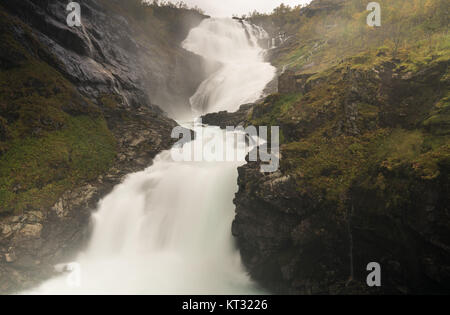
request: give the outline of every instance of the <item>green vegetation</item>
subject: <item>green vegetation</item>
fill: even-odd
[[[397,207],[408,203],[417,187],[435,187],[440,180],[448,180],[450,165],[450,138],[449,79],[450,37],[448,33],[448,6],[445,1],[405,0],[380,1],[382,9],[382,28],[370,28],[365,24],[367,2],[357,0],[344,2],[342,7],[335,1],[319,1],[306,8],[281,6],[270,15],[253,14],[251,18],[254,22],[286,32],[291,38],[280,50],[276,63],[301,73],[314,73],[307,81],[307,92],[290,95],[271,95],[262,103],[256,106],[249,121],[257,125],[280,125],[283,132],[281,169],[296,179],[298,192],[329,204],[336,204],[344,212],[354,189],[374,191],[384,203],[381,209],[396,211]]]
[[[39,45],[27,27],[4,13],[0,8],[0,41],[2,46],[0,60],[0,214],[21,212],[34,209],[47,209],[56,203],[62,193],[84,182],[92,180],[104,172],[111,166],[116,153],[115,141],[99,109],[78,93],[75,87],[45,61],[52,58],[45,48]],[[12,26],[22,28],[27,38],[28,48],[24,47],[13,33]]]
[[[256,110],[262,113],[262,115],[254,115],[255,117],[250,117],[250,123],[255,126],[264,125],[277,125],[277,122],[285,116],[292,108],[296,104],[301,100],[302,94],[292,94],[286,95],[274,94],[266,98],[264,102],[256,107]]]
[[[273,13],[269,15],[254,13],[248,17],[254,22],[260,24],[275,34],[282,32],[291,38],[276,61],[277,65],[313,73],[327,69],[331,65],[338,64],[344,59],[369,50],[384,47],[386,53],[395,58],[400,50],[408,49],[412,56],[415,49],[409,49],[410,45],[422,42],[415,47],[439,51],[439,47],[448,49],[449,41],[448,35],[449,11],[447,0],[379,0],[382,11],[382,27],[370,28],[366,23],[367,13],[366,9],[368,2],[361,0],[339,1],[317,0],[305,9],[299,6],[293,8],[283,5],[275,9]],[[427,54],[425,58],[433,58],[431,54]],[[417,52],[422,56],[422,52]]]
[[[2,203],[1,210],[9,212],[14,211],[19,213],[28,209],[44,209],[52,206],[63,192],[85,181],[93,180],[99,175],[108,170],[115,155],[115,141],[108,129],[104,120],[100,118],[94,118],[86,116],[79,116],[75,117],[67,117],[65,126],[60,130],[52,132],[42,137],[27,137],[9,142],[10,149],[0,157],[0,199]]]
[[[55,204],[64,192],[96,178],[107,171],[113,163],[117,150],[115,138],[109,129],[104,117],[128,119],[128,113],[120,107],[121,99],[115,95],[100,95],[96,102],[81,95],[73,84],[66,79],[58,70],[58,60],[42,45],[36,40],[31,29],[18,18],[11,16],[0,5],[0,204],[0,215],[19,213],[33,209],[47,209]],[[190,8],[181,2],[175,4],[165,1],[158,1],[147,3],[137,0],[117,1],[101,0],[101,5],[112,14],[118,14],[127,19],[134,38],[138,41],[158,59],[176,58],[180,53],[178,44],[186,35],[187,27],[200,22],[203,17],[199,8]]]

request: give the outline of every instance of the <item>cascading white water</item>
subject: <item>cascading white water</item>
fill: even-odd
[[[231,233],[231,225],[234,215],[233,197],[237,189],[237,168],[244,162],[174,162],[169,151],[164,151],[156,157],[153,165],[144,171],[129,175],[126,180],[101,201],[97,212],[93,214],[94,229],[91,241],[86,251],[80,254],[76,261],[79,266],[79,286],[69,286],[66,274],[50,280],[31,292],[37,294],[248,294],[260,292],[250,280],[242,266]],[[214,111],[220,109],[235,110],[243,103],[253,101],[261,96],[262,91],[274,74],[274,68],[262,61],[262,51],[257,45],[257,36],[262,30],[231,20],[220,20],[213,19],[204,21],[198,28],[192,30],[185,43],[185,48],[206,57],[214,58],[223,62],[222,68],[203,83],[192,99],[193,108]],[[205,127],[203,131],[207,137],[214,127]]]
[[[216,112],[224,110],[233,111],[237,110],[240,105],[254,101],[260,97],[263,90],[269,81],[274,77],[275,69],[268,63],[264,62],[263,50],[258,44],[259,39],[267,39],[268,35],[264,30],[245,21],[239,21],[231,19],[206,19],[198,27],[192,30],[183,44],[184,48],[197,54],[212,62],[220,62],[220,68],[202,83],[196,93],[191,98],[192,107],[199,115],[208,112]]]

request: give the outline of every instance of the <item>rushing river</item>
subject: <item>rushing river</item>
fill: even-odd
[[[250,294],[259,292],[257,287],[252,283],[243,267],[231,233],[231,225],[234,215],[233,197],[237,190],[237,167],[246,162],[175,162],[171,156],[171,151],[164,151],[156,157],[152,166],[143,171],[130,175],[99,203],[98,209],[93,215],[94,230],[88,248],[76,257],[76,274],[63,274],[42,284],[31,292],[39,294]],[[242,104],[254,101],[260,97],[264,88],[274,76],[276,70],[263,59],[263,50],[258,45],[258,40],[266,35],[262,29],[231,19],[207,19],[191,32],[183,43],[184,48],[202,56],[213,63],[220,65],[210,77],[203,82],[191,100],[193,111],[195,115],[222,110],[235,111]],[[217,130],[212,127],[202,127],[206,135]],[[195,141],[184,146],[195,145]]]

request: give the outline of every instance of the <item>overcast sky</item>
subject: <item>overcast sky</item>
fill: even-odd
[[[300,4],[303,4],[311,2],[311,0],[184,0],[184,2],[191,6],[196,5],[202,9],[208,14],[215,17],[230,17],[234,14],[240,15],[255,11],[263,12],[270,12],[281,3],[287,4],[293,6]]]

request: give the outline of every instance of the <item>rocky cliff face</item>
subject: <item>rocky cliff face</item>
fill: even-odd
[[[107,118],[117,142],[117,153],[111,166],[108,170],[92,180],[82,182],[63,193],[52,207],[32,207],[25,211],[0,217],[0,293],[12,293],[32,287],[55,275],[54,265],[63,262],[70,262],[76,254],[86,243],[89,237],[91,212],[96,209],[98,201],[111,191],[115,185],[120,184],[126,175],[142,170],[149,166],[156,155],[163,150],[169,149],[173,142],[170,137],[171,131],[177,124],[173,121],[154,112],[145,106],[141,106],[129,112],[119,110],[114,113],[109,113]]]
[[[254,104],[245,104],[240,106],[237,112],[230,113],[226,111],[222,111],[217,113],[210,113],[202,116],[202,123],[213,126],[218,126],[223,129],[229,126],[232,127],[243,126],[246,122]]]
[[[272,174],[261,174],[257,164],[249,163],[239,169],[239,190],[235,197],[236,216],[233,226],[233,235],[237,238],[243,260],[253,278],[275,293],[302,294],[403,293],[449,293],[450,265],[449,169],[450,165],[448,53],[437,53],[433,59],[416,67],[407,50],[394,58],[381,49],[355,58],[350,58],[324,72],[311,76],[297,92],[292,83],[288,94],[273,94],[253,108],[247,123],[255,125],[279,125],[282,132],[281,161],[280,171]],[[382,269],[382,287],[369,288],[366,284],[366,266],[371,262],[378,262]]]
[[[243,260],[253,278],[274,293],[303,294],[450,293],[450,251],[449,182],[450,152],[449,79],[448,12],[445,1],[438,0],[428,7],[418,3],[412,8],[406,0],[379,1],[383,9],[383,26],[372,30],[364,23],[367,13],[361,1],[316,0],[306,7],[288,8],[282,5],[269,15],[255,14],[250,19],[267,29],[271,35],[284,34],[284,43],[269,52],[270,61],[284,74],[278,79],[278,92],[255,105],[248,115],[246,124],[281,126],[281,166],[278,172],[271,174],[260,174],[258,165],[250,163],[239,169],[239,190],[235,197],[236,215],[232,230],[240,247]],[[381,287],[368,287],[366,267],[371,261],[381,264]],[[433,30],[424,21],[433,21]]]
[[[172,20],[163,22],[175,24],[168,30],[151,29],[149,24],[140,25],[131,17],[123,13],[127,11],[127,4],[120,4],[120,1],[85,1],[81,3],[82,27],[69,27],[66,23],[67,14],[65,1],[5,1],[2,5],[31,27],[35,36],[59,61],[54,66],[66,76],[70,81],[74,82],[81,93],[90,97],[98,97],[104,94],[115,94],[120,96],[124,105],[150,104],[159,105],[170,117],[190,110],[189,98],[204,79],[202,58],[180,48],[180,43],[190,28],[195,27],[205,16],[189,10],[175,13]],[[153,19],[158,20],[158,11],[155,10]],[[155,22],[154,27],[166,27]],[[159,20],[164,20],[166,16],[160,16]]]
[[[171,132],[176,123],[164,113],[181,115],[188,110],[188,100],[204,77],[201,58],[181,49],[180,43],[187,32],[205,17],[194,11],[160,7],[142,9],[128,7],[128,2],[94,0],[82,1],[82,27],[68,27],[66,23],[66,1],[25,1],[3,1],[0,5],[0,83],[0,210],[0,293],[9,293],[28,288],[53,275],[55,263],[70,261],[72,255],[83,246],[89,233],[89,218],[98,201],[129,173],[139,171],[150,165],[154,156],[172,145]]]

